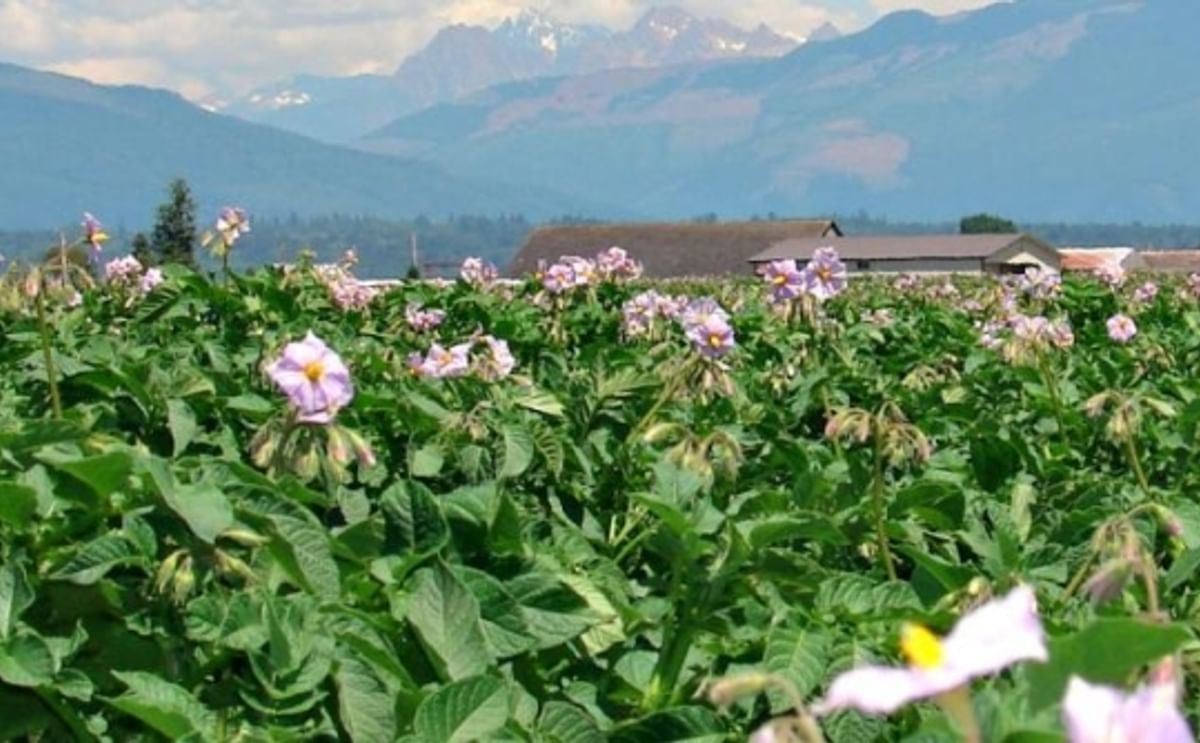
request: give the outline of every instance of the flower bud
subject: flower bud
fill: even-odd
[[[242,546],[254,548],[263,546],[269,542],[269,538],[244,528],[231,528],[222,533],[220,536],[231,540]]]
[[[1102,565],[1096,572],[1084,585],[1084,590],[1090,597],[1093,603],[1099,605],[1118,598],[1123,592],[1132,573],[1132,566],[1128,560],[1120,558],[1109,561]]]
[[[327,453],[332,460],[339,465],[345,465],[350,461],[352,454],[352,444],[344,429],[337,425],[327,426]]]
[[[716,706],[725,707],[744,697],[759,694],[770,685],[771,679],[769,675],[761,673],[749,673],[745,674],[717,679],[709,688],[707,694],[709,701]]]
[[[259,430],[254,436],[250,444],[252,462],[261,469],[265,469],[269,467],[277,452],[282,437],[276,428],[268,426]]]
[[[355,431],[346,428],[346,433],[350,440],[354,450],[354,453],[361,467],[369,469],[377,465],[377,461],[373,449],[364,437]]]
[[[1182,522],[1178,516],[1171,510],[1159,504],[1154,504],[1153,511],[1160,527],[1164,533],[1173,538],[1181,538],[1184,533],[1184,527]]]

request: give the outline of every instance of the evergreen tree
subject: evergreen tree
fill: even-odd
[[[1014,234],[1020,231],[1015,222],[990,214],[982,213],[965,217],[960,222],[960,234]]]
[[[133,257],[137,259],[144,267],[150,267],[155,265],[155,256],[150,242],[144,233],[139,232],[133,238],[131,242],[131,250]]]
[[[197,240],[195,215],[196,207],[188,185],[184,179],[174,179],[168,187],[169,196],[167,201],[158,208],[157,220],[153,230],[151,242],[153,255],[157,264],[176,263],[196,267],[195,248]]]

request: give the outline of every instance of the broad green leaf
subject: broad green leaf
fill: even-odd
[[[394,699],[368,666],[350,652],[343,652],[338,654],[336,671],[334,677],[338,692],[339,716],[342,724],[354,743],[391,743],[396,739],[397,729]]]
[[[171,740],[190,738],[202,741],[217,741],[219,727],[217,715],[207,708],[186,690],[155,675],[143,672],[123,672],[113,671],[113,675],[127,686],[127,692],[109,702],[112,706],[138,719]]]
[[[181,484],[177,482],[166,461],[147,456],[142,462],[166,504],[181,518],[185,521],[196,536],[208,544],[213,544],[219,535],[231,527],[235,520],[232,506],[223,492],[212,483]]]
[[[122,451],[116,451],[105,454],[79,459],[61,459],[54,457],[47,460],[48,464],[80,481],[102,498],[108,496],[125,485],[133,469],[134,461],[129,453]]]
[[[579,636],[603,620],[593,612],[579,594],[563,585],[556,576],[545,573],[530,573],[518,577],[508,582],[507,587],[520,604],[524,618],[531,634],[538,641],[538,649],[548,649],[565,643]]]
[[[501,659],[527,652],[535,647],[536,641],[531,635],[520,606],[502,582],[487,573],[473,568],[457,567],[453,572],[471,592],[479,603],[483,630],[494,655]]]
[[[481,622],[479,602],[455,575],[442,564],[419,571],[414,577],[415,587],[409,600],[407,618],[428,652],[431,660],[446,680],[458,680],[481,674],[494,663]]]
[[[399,480],[381,494],[380,501],[390,532],[395,534],[399,549],[409,551],[420,557],[436,554],[448,541],[450,533],[441,505],[424,485]]]
[[[597,722],[588,714],[578,707],[564,702],[553,701],[545,704],[538,722],[538,731],[546,743],[605,743],[605,738]]]
[[[1164,579],[1165,586],[1168,591],[1173,591],[1188,582],[1195,574],[1200,565],[1200,548],[1189,550],[1175,560]]]
[[[643,718],[619,725],[611,734],[609,740],[615,743],[723,743],[728,740],[727,731],[712,711],[699,707],[680,707],[655,713]]]
[[[283,564],[288,571],[304,588],[323,600],[336,600],[341,592],[341,577],[337,563],[334,559],[327,531],[310,519],[278,514],[270,516],[276,537],[271,544],[271,551]]]
[[[119,533],[110,533],[101,536],[78,548],[69,559],[50,575],[51,579],[64,580],[81,585],[92,585],[115,568],[144,561],[144,557],[137,545],[124,535]]]
[[[800,543],[809,542],[820,542],[837,545],[844,545],[849,542],[836,524],[826,517],[815,514],[806,514],[799,516],[778,516],[756,521],[739,523],[738,526],[752,549],[760,550],[781,542],[799,541]]]
[[[1081,631],[1051,640],[1049,644],[1050,658],[1048,663],[1027,665],[1030,707],[1035,712],[1057,703],[1062,697],[1070,677],[1075,675],[1092,682],[1119,686],[1125,682],[1132,671],[1173,653],[1189,640],[1191,635],[1184,626],[1175,624],[1157,624],[1129,618],[1107,618],[1095,620]]]
[[[472,743],[486,739],[504,726],[509,716],[509,695],[505,683],[496,677],[476,676],[443,686],[424,701],[416,711],[413,723],[416,734],[423,743]]]
[[[428,444],[412,454],[410,465],[410,472],[413,477],[422,478],[431,478],[436,476],[441,472],[444,462],[444,457],[440,449],[436,445]]]
[[[37,509],[38,502],[37,493],[34,489],[11,482],[0,482],[0,523],[5,523],[17,529],[22,529],[29,526],[30,521]]]
[[[514,478],[519,476],[527,470],[532,462],[535,450],[535,444],[531,433],[525,428],[511,424],[503,426],[504,451],[503,463],[499,478]]]
[[[78,422],[67,420],[26,420],[13,423],[0,424],[0,449],[20,453],[41,448],[52,444],[79,441],[87,438],[89,431]]]
[[[39,636],[30,634],[13,636],[0,643],[0,680],[10,685],[22,687],[40,687],[50,685],[53,681],[56,670],[54,655],[46,641]]]
[[[877,621],[922,611],[922,604],[909,583],[876,583],[867,578],[853,575],[837,575],[825,579],[819,586],[815,602],[818,609],[852,617],[869,617]]]
[[[179,457],[193,440],[197,431],[197,423],[195,415],[188,403],[180,399],[172,399],[167,402],[168,416],[168,425],[173,439],[173,456]]]
[[[566,410],[562,403],[551,394],[543,391],[535,391],[515,399],[515,403],[524,408],[555,418],[562,418]]]
[[[35,601],[33,590],[29,584],[24,567],[11,559],[0,566],[0,640],[6,640],[11,637],[21,616]]]
[[[807,697],[826,678],[829,659],[829,638],[825,635],[799,628],[779,626],[773,628],[767,638],[763,659],[764,670],[791,682],[802,697]],[[771,695],[772,712],[778,714],[794,704],[782,694],[773,691]]]

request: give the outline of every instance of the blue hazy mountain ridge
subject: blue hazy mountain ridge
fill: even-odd
[[[75,221],[82,210],[92,211],[111,224],[146,225],[153,219],[154,206],[164,199],[166,181],[179,175],[188,178],[204,210],[213,210],[225,203],[243,204],[261,215],[360,214],[394,218],[426,215],[522,213],[536,218],[590,210],[586,203],[541,189],[507,185],[492,177],[467,180],[449,176],[435,166],[323,144],[290,133],[207,112],[166,91],[133,86],[101,86],[70,77],[0,63],[0,205],[0,223],[7,229],[35,228]]]
[[[757,213],[834,213],[860,208],[898,218],[943,219],[982,209],[1038,220],[1189,221],[1200,211],[1200,149],[1191,145],[1200,112],[1200,50],[1193,37],[1200,20],[1200,3],[1177,0],[1017,0],[943,18],[912,10],[891,14],[860,33],[806,45],[778,59],[721,61],[642,70],[625,69],[506,85],[399,119],[363,139],[362,147],[424,159],[464,178],[500,172],[511,179],[664,217],[684,217],[711,211],[730,216]]]
[[[618,31],[597,25],[564,23],[544,13],[525,9],[491,29],[476,25],[455,24],[441,29],[426,46],[405,59],[391,75],[366,75],[350,77],[297,76],[264,86],[221,107],[222,112],[339,144],[360,138],[399,116],[483,90],[494,85],[540,77],[570,75],[626,67],[652,67],[700,60],[781,55],[795,47],[797,42],[762,25],[752,30],[741,29],[719,18],[700,18],[674,6],[649,8],[631,29]],[[822,38],[837,33],[835,28],[819,29]]]

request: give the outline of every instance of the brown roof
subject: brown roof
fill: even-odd
[[[1172,251],[1163,251],[1141,252],[1140,256],[1145,265],[1147,270],[1152,271],[1170,273],[1185,273],[1200,272],[1200,250],[1174,250]]]
[[[535,230],[507,269],[508,275],[515,276],[534,271],[539,260],[553,262],[566,255],[590,257],[612,246],[619,246],[644,265],[646,276],[654,278],[750,274],[748,259],[775,243],[790,238],[819,238],[842,234],[836,224],[829,220],[787,220],[737,223],[619,224],[545,227]]]
[[[833,246],[842,258],[854,260],[975,258],[985,259],[1022,241],[1029,241],[1036,246],[1046,248],[1044,243],[1028,235],[1011,234],[945,235],[852,236],[818,240],[809,239],[781,241],[763,252],[752,256],[751,261],[757,263],[783,259],[809,259],[818,248],[829,245]]]

